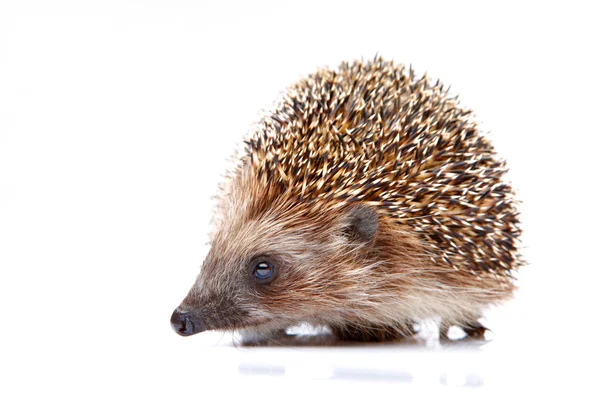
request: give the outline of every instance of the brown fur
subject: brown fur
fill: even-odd
[[[510,272],[521,265],[514,245],[519,232],[510,187],[499,180],[506,170],[465,110],[437,84],[432,86],[426,78],[417,80],[402,67],[378,59],[368,63],[343,64],[338,71],[322,70],[293,86],[248,142],[246,150],[220,191],[211,248],[197,281],[179,308],[194,315],[208,329],[235,330],[244,328],[268,334],[302,322],[330,326],[339,337],[356,340],[386,340],[412,333],[413,322],[429,318],[441,318],[443,325],[472,325],[487,306],[509,298],[514,288]],[[252,283],[250,260],[264,255],[275,261],[278,276],[266,286]],[[361,240],[351,219],[358,207],[367,207],[376,212],[376,230],[371,240]]]

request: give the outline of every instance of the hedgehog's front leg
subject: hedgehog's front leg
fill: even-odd
[[[416,334],[418,331],[412,323],[409,324],[393,326],[361,325],[350,325],[336,326],[331,328],[333,333],[338,339],[347,341],[370,342],[379,342],[402,339]]]

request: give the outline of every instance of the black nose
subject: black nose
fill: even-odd
[[[189,336],[201,331],[201,330],[196,327],[197,324],[194,323],[191,313],[181,312],[176,309],[173,313],[170,320],[172,328],[176,332],[180,335],[185,336]]]

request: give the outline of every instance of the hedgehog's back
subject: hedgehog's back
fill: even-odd
[[[257,132],[248,142],[247,153],[256,172],[264,181],[296,195],[302,201],[321,200],[325,201],[364,202],[378,209],[381,214],[391,218],[421,234],[438,260],[477,274],[489,272],[496,276],[506,276],[519,265],[515,242],[519,234],[517,214],[512,202],[511,187],[500,181],[505,171],[504,164],[496,159],[492,146],[481,135],[468,110],[460,107],[455,98],[451,98],[440,83],[433,84],[425,77],[415,78],[412,70],[380,59],[341,65],[337,70],[323,69],[292,86],[272,113],[263,120]]]

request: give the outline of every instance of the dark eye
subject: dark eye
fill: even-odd
[[[274,272],[274,268],[272,264],[268,261],[258,261],[255,266],[253,271],[253,275],[256,279],[261,280],[266,280],[272,277]]]

